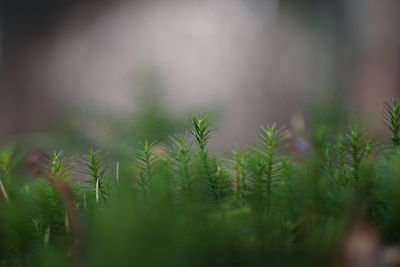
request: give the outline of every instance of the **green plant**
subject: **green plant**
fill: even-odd
[[[191,132],[196,139],[197,142],[200,148],[201,153],[202,152],[206,152],[205,148],[209,140],[212,129],[210,129],[210,126],[212,122],[212,118],[208,115],[202,115],[200,116],[191,118],[190,120],[192,124],[193,128],[192,127]]]
[[[213,118],[208,115],[202,115],[200,116],[191,118],[192,127],[191,132],[195,138],[200,149],[198,156],[202,165],[206,179],[208,180],[208,185],[213,198],[216,202],[220,202],[220,196],[217,188],[219,187],[218,182],[219,182],[215,174],[216,166],[216,162],[214,158],[210,158],[208,151],[206,150],[206,146],[209,141],[210,135],[212,131],[210,127]]]
[[[283,128],[278,129],[274,123],[266,128],[262,127],[262,132],[260,136],[263,148],[261,151],[265,158],[266,165],[265,169],[266,181],[266,206],[269,211],[271,204],[272,187],[274,181],[279,174],[281,167],[282,162],[280,158],[276,155],[282,147],[282,144],[286,137],[283,133]]]
[[[55,178],[63,176],[67,174],[68,168],[65,163],[65,159],[63,156],[63,152],[61,151],[57,152],[53,152],[53,153],[47,163],[48,170],[49,174],[49,176]]]
[[[139,171],[138,178],[136,182],[137,185],[140,190],[143,194],[145,196],[150,189],[153,178],[153,173],[152,173],[154,157],[153,156],[152,148],[155,142],[151,143],[150,143],[146,140],[143,144],[141,149],[137,149],[137,167]]]
[[[358,184],[360,179],[360,170],[362,162],[366,157],[368,157],[374,147],[371,140],[365,139],[363,135],[359,130],[359,129],[353,126],[354,127],[350,127],[348,133],[346,134],[347,142],[347,151],[350,157],[350,166],[352,169],[352,176],[354,184]]]
[[[346,266],[363,264],[348,261],[346,255],[364,247],[351,239],[365,233],[382,238],[382,244],[375,243],[376,266],[383,266],[386,259],[379,256],[389,246],[400,243],[399,221],[400,155],[397,150],[382,146],[378,149],[359,128],[351,127],[346,131],[338,134],[323,124],[317,124],[301,137],[310,144],[310,150],[296,152],[285,130],[274,125],[263,127],[259,136],[260,143],[248,149],[235,149],[230,153],[212,153],[208,150],[212,129],[210,116],[203,115],[191,119],[191,133],[197,148],[193,146],[189,135],[172,136],[170,145],[145,141],[136,152],[135,163],[119,164],[130,160],[108,156],[111,165],[116,166],[114,179],[109,179],[104,154],[91,148],[77,164],[61,152],[53,153],[47,162],[47,171],[28,179],[16,179],[24,172],[16,172],[22,165],[15,165],[16,153],[11,148],[0,149],[0,266],[251,266]],[[397,147],[397,119],[390,119],[391,143]],[[399,108],[391,107],[390,116],[395,117]],[[77,175],[76,166],[85,176]]]
[[[235,192],[236,200],[239,206],[241,206],[245,202],[247,187],[247,182],[246,161],[246,157],[248,156],[246,152],[243,152],[238,149],[234,149],[232,154],[233,154],[231,161],[233,162],[234,169],[235,175],[235,179],[234,183],[235,187]]]
[[[88,182],[94,187],[95,197],[96,203],[99,204],[100,200],[105,198],[105,193],[103,189],[104,185],[104,175],[106,171],[105,165],[103,164],[104,156],[100,151],[96,151],[90,148],[87,153],[82,160],[86,168],[83,173],[91,177],[91,181]]]
[[[175,137],[171,137],[171,141],[173,142],[172,156],[174,163],[175,169],[175,173],[180,177],[179,182],[180,180],[180,187],[189,194],[193,193],[192,178],[190,171],[192,158],[191,157],[191,144],[188,144],[186,136],[177,136]]]
[[[390,102],[386,102],[384,105],[385,112],[383,116],[386,121],[388,129],[389,129],[392,134],[392,142],[395,147],[398,147],[400,144],[399,129],[400,131],[400,103],[398,99],[394,99]]]
[[[10,203],[10,199],[6,187],[10,186],[12,182],[11,183],[12,175],[12,171],[15,166],[14,156],[14,147],[10,145],[8,146],[2,147],[0,150],[0,190],[4,199],[9,203]]]

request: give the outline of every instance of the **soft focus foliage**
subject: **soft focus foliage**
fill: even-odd
[[[82,157],[65,159],[62,152],[56,152],[43,163],[46,169],[33,179],[26,181],[17,178],[13,147],[3,147],[0,152],[0,264],[6,266],[264,266],[320,266],[339,265],[360,266],[365,263],[375,266],[396,265],[400,254],[394,247],[388,248],[389,244],[400,242],[400,176],[398,142],[398,100],[385,105],[388,126],[393,135],[389,145],[379,146],[366,137],[360,129],[351,125],[346,132],[339,134],[331,132],[322,124],[316,125],[311,134],[311,149],[300,157],[289,152],[290,133],[274,125],[261,128],[260,144],[246,149],[235,149],[231,155],[213,155],[207,149],[208,141],[212,133],[210,116],[201,116],[190,119],[191,135],[172,136],[170,145],[145,141],[132,158],[121,163],[92,148]],[[371,250],[365,250],[365,243],[369,243]],[[391,257],[384,256],[389,248]]]

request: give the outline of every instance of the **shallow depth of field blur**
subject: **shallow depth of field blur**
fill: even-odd
[[[15,155],[15,175],[21,180],[17,183],[35,183],[33,163],[62,150],[67,161],[92,149],[107,153],[109,173],[115,174],[116,162],[121,175],[129,177],[134,170],[136,151],[145,151],[146,143],[158,142],[153,147],[154,153],[165,153],[173,135],[186,132],[192,126],[189,118],[209,113],[213,117],[212,132],[206,149],[214,154],[228,158],[233,148],[247,148],[258,142],[261,125],[277,124],[277,129],[284,125],[283,131],[288,144],[282,148],[283,154],[290,155],[300,162],[294,167],[282,163],[284,175],[317,160],[322,154],[312,154],[315,138],[321,123],[333,131],[326,135],[342,134],[339,130],[355,124],[369,138],[384,143],[392,138],[382,116],[384,103],[400,96],[400,0],[2,0],[0,4],[0,166],[6,155]],[[279,265],[280,257],[291,255],[287,260],[292,264],[298,260],[305,265],[327,260],[335,266],[335,257],[328,248],[337,237],[329,225],[339,225],[339,221],[324,221],[332,230],[326,240],[309,239],[307,245],[299,249],[286,248],[283,241],[277,243],[283,247],[260,247],[255,243],[267,240],[273,242],[285,235],[277,231],[276,236],[255,241],[264,224],[244,241],[235,239],[236,227],[260,222],[241,221],[222,231],[228,218],[216,213],[204,219],[204,224],[218,221],[217,226],[203,229],[185,229],[187,236],[180,233],[177,225],[183,225],[186,215],[200,216],[200,210],[207,209],[192,199],[195,212],[185,206],[185,212],[174,214],[181,222],[166,221],[164,226],[156,222],[151,233],[151,224],[142,234],[141,228],[156,218],[170,218],[164,214],[160,217],[146,217],[131,229],[128,222],[136,222],[133,214],[128,215],[120,230],[141,238],[159,236],[170,230],[180,234],[182,244],[205,243],[187,250],[179,244],[173,248],[177,255],[193,255],[197,248],[203,251],[199,266],[218,265],[218,261],[207,262],[221,252],[221,263],[235,266],[256,265],[263,262],[262,254],[275,255],[269,264]],[[397,259],[388,262],[400,263],[396,237],[391,241],[389,230],[398,219],[376,226],[381,232],[362,220],[342,243],[353,242],[351,237],[374,250],[375,246],[393,245],[396,248],[390,256]],[[90,265],[117,266],[129,262],[144,263],[141,258],[131,261],[122,257],[130,252],[128,248],[109,248],[110,257],[90,258]],[[153,249],[151,241],[145,241],[144,248],[132,247],[144,253],[139,257],[153,257],[160,254],[172,267],[186,264],[162,251],[162,245],[168,246],[168,238],[161,239],[167,244],[159,244]],[[113,220],[109,218],[119,212],[118,207],[103,212],[98,210],[88,212],[88,226],[92,221],[102,222],[87,232],[94,233],[108,229]],[[33,255],[10,248],[17,256],[8,261],[8,252],[0,252],[0,264],[25,266]],[[34,253],[39,267],[43,259],[56,262],[61,253],[58,244],[54,250]],[[6,212],[13,209],[0,205],[0,248],[5,241],[3,233],[7,223],[3,223],[2,218],[14,218]],[[110,230],[99,238],[87,238],[96,243],[117,240],[118,230]],[[95,246],[98,251],[85,251],[89,255],[108,255],[106,246]],[[234,240],[216,241],[207,247],[207,237],[228,237]],[[304,220],[317,220],[311,211],[303,210]],[[3,220],[15,226],[26,218],[22,215],[13,220]],[[387,160],[386,173],[395,173],[399,171],[390,169],[395,160]],[[162,213],[160,204],[164,199],[154,199],[155,210]],[[321,245],[321,254],[312,260],[309,251],[318,250]],[[284,221],[285,227],[297,230],[296,222]],[[169,172],[155,164],[161,178]],[[268,221],[273,230],[280,215]],[[393,266],[365,260],[370,266]],[[139,204],[133,208],[144,218],[146,212],[140,209]],[[207,161],[200,146],[200,165]],[[226,252],[223,244],[232,242],[232,251]],[[43,231],[45,240],[49,238],[45,224],[39,232]],[[248,206],[227,211],[242,213]],[[215,163],[215,169],[225,175],[223,167]],[[232,254],[238,254],[238,261],[229,261]],[[114,201],[124,203],[124,194]],[[349,203],[343,200],[339,206],[343,208]],[[393,218],[379,213],[378,218]],[[382,154],[370,154],[374,160]],[[203,232],[211,229],[216,232],[204,234]],[[162,266],[156,259],[151,264]],[[349,193],[339,190],[342,197]],[[31,255],[21,260],[20,255]],[[43,190],[34,186],[30,190]],[[357,258],[354,262],[363,266]],[[19,236],[25,242],[23,233]]]
[[[328,100],[333,91],[337,92],[355,117],[361,117],[374,134],[379,134],[381,105],[383,101],[399,94],[399,7],[397,0],[376,1],[372,0],[284,0],[138,1],[119,0],[110,2],[65,0],[52,1],[4,0],[1,4],[1,28],[0,135],[6,137],[18,135],[19,141],[33,143],[37,147],[48,146],[48,134],[68,133],[63,140],[73,142],[75,133],[91,143],[110,141],[113,147],[117,147],[119,138],[112,140],[113,118],[120,122],[119,134],[129,129],[142,111],[146,109],[155,116],[165,116],[172,120],[201,111],[211,111],[217,114],[217,131],[212,141],[214,147],[224,150],[238,144],[247,144],[255,139],[254,132],[263,124],[274,122],[289,125],[293,117],[306,116],[307,110],[322,97]],[[157,138],[173,131],[170,122],[159,127],[144,121],[138,137],[132,133],[128,139],[136,140],[147,132]]]

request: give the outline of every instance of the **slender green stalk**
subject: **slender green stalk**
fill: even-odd
[[[103,189],[103,179],[105,171],[105,167],[103,164],[103,160],[104,156],[100,151],[96,151],[93,148],[89,149],[83,161],[87,169],[83,172],[92,178],[92,182],[94,186],[96,203],[99,204],[101,198],[104,198],[104,195],[102,191]]]
[[[245,165],[246,173],[248,173],[249,179],[249,195],[251,202],[251,204],[259,210],[263,209],[265,206],[266,191],[265,180],[265,172],[267,164],[265,160],[265,156],[263,152],[257,148],[253,148],[246,159]]]
[[[383,116],[386,121],[387,126],[391,133],[392,133],[392,137],[391,139],[394,146],[397,147],[400,145],[400,138],[399,134],[400,128],[400,103],[398,99],[394,99],[390,102],[386,102],[384,105],[385,112],[384,112]]]
[[[371,152],[376,146],[371,140],[365,138],[361,131],[356,127],[352,126],[346,135],[347,141],[347,150],[351,161],[350,165],[352,170],[352,176],[354,183],[358,184],[360,180],[360,171],[361,165],[363,161]]]
[[[138,178],[137,184],[141,190],[145,196],[150,189],[153,178],[153,172],[152,174],[153,164],[153,153],[152,148],[155,142],[151,143],[150,143],[146,140],[143,144],[141,150],[140,148],[137,152],[137,166],[139,170],[139,180]]]
[[[4,185],[2,180],[0,178],[0,188],[4,198],[9,204],[10,202],[10,200]]]
[[[265,156],[266,165],[265,169],[266,181],[266,200],[267,210],[270,210],[271,205],[272,185],[274,179],[277,175],[280,167],[278,159],[276,154],[279,146],[281,146],[283,141],[284,141],[285,137],[282,133],[284,128],[277,128],[275,124],[266,127],[262,127],[262,134],[261,132],[260,137],[263,147],[263,152]]]
[[[215,176],[216,183],[215,181],[215,195],[218,203],[228,195],[230,191],[229,179],[230,179],[228,172],[227,172],[222,163],[216,160],[215,163],[216,167]]]
[[[190,167],[191,159],[191,150],[190,143],[188,146],[187,141],[185,136],[177,136],[175,137],[171,137],[173,144],[173,160],[175,164],[177,173],[181,178],[181,188],[186,191],[190,194],[192,193],[192,181],[191,176],[189,171]]]
[[[192,128],[191,132],[195,138],[200,149],[199,154],[200,159],[204,168],[206,177],[207,177],[210,190],[213,197],[216,202],[219,202],[219,197],[217,193],[217,181],[214,173],[212,173],[208,151],[206,150],[206,146],[209,140],[212,131],[210,127],[212,119],[209,115],[203,115],[198,117],[194,117],[190,120],[192,124],[193,128]]]
[[[43,239],[44,245],[46,247],[48,247],[50,239],[51,227],[49,226],[51,225],[47,226],[45,231]]]
[[[353,178],[356,183],[360,182],[359,181],[359,171],[362,158],[362,148],[363,150],[362,143],[362,135],[360,131],[356,128],[355,127],[351,127],[347,136],[349,140],[350,150],[352,162],[353,172]]]
[[[6,184],[7,186],[10,184],[11,180],[10,181],[11,175],[12,163],[14,154],[14,150],[13,146],[7,146],[0,149],[0,189],[4,198],[6,202],[10,203],[10,199],[8,193],[7,194]]]
[[[100,195],[100,184],[99,186],[100,182],[99,183],[100,179],[97,179],[96,182],[95,191],[96,203],[99,203]]]
[[[116,166],[116,177],[115,175],[116,179],[117,184],[119,181],[119,161],[117,161]]]
[[[243,203],[244,201],[245,193],[247,188],[246,187],[246,176],[245,163],[245,159],[246,155],[242,152],[237,149],[233,150],[233,158],[232,160],[234,165],[235,175],[235,194],[236,200],[239,205]]]
[[[60,152],[53,152],[48,162],[49,175],[54,178],[59,177],[65,174],[67,170],[65,163],[65,159],[63,156],[63,151],[58,151]]]
[[[203,115],[198,117],[194,117],[190,120],[192,124],[193,128],[191,132],[196,139],[201,151],[205,151],[205,148],[209,140],[211,132],[210,126],[213,118],[208,115]]]

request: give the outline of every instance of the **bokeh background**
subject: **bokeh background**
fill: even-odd
[[[0,71],[0,128],[1,144],[12,139],[35,148],[50,146],[60,148],[77,144],[108,144],[111,149],[125,148],[142,138],[159,139],[182,129],[185,117],[198,112],[211,112],[216,114],[216,131],[212,139],[214,149],[225,150],[235,145],[252,142],[260,125],[275,122],[297,128],[302,127],[302,120],[307,121],[307,111],[318,103],[323,108],[327,106],[340,106],[362,121],[372,134],[380,136],[382,128],[381,118],[382,102],[400,94],[400,0],[158,0],[135,1],[131,0],[98,1],[94,0],[1,0],[0,41],[1,58]]]

